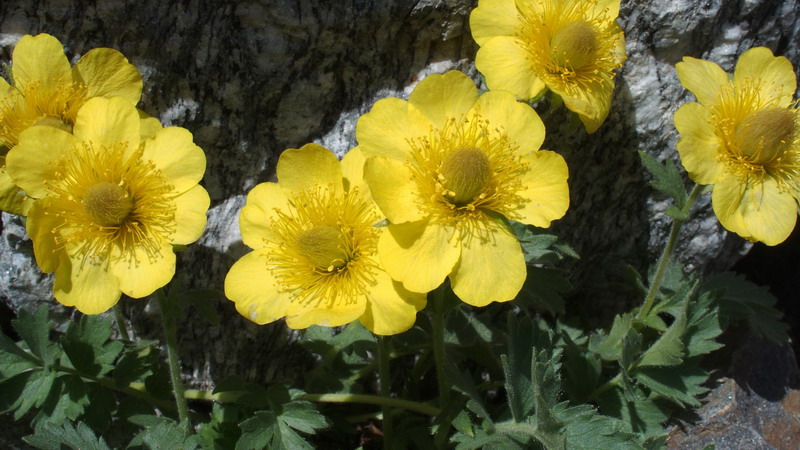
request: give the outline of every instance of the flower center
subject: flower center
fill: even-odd
[[[442,162],[440,172],[443,179],[443,185],[447,191],[445,196],[454,204],[460,206],[470,202],[485,190],[491,178],[491,169],[489,159],[479,148],[471,147],[469,148],[459,148],[447,154]]]
[[[342,268],[346,265],[348,259],[344,244],[344,237],[341,231],[338,227],[323,225],[305,231],[297,236],[297,244],[301,254],[317,267],[331,271]]]
[[[551,55],[554,61],[561,67],[568,67],[577,70],[592,63],[596,58],[596,54],[599,46],[597,33],[587,21],[579,20],[570,23],[557,31],[554,35],[551,41]]]
[[[758,163],[766,163],[781,157],[794,141],[795,125],[795,116],[789,109],[774,107],[753,112],[744,118],[735,129],[736,141],[740,150],[744,156]]]
[[[101,182],[88,189],[83,200],[83,205],[86,212],[94,222],[103,227],[115,227],[120,225],[128,216],[133,208],[134,204],[129,193],[119,185],[109,182]]]

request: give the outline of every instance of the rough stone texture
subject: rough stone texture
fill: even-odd
[[[800,444],[800,375],[794,353],[789,345],[780,346],[748,336],[733,356],[729,377],[723,378],[704,401],[704,405],[696,411],[696,416],[693,420],[673,428],[669,435],[668,448],[703,448],[710,444],[715,444],[717,450],[738,449],[796,449]]]
[[[209,158],[204,183],[212,198],[208,229],[200,241],[179,257],[179,269],[193,287],[221,289],[226,270],[246,251],[238,232],[237,217],[247,191],[256,184],[273,178],[276,158],[283,149],[314,141],[324,144],[340,155],[355,144],[354,121],[381,97],[407,95],[421,76],[457,68],[478,79],[473,62],[476,47],[468,31],[468,14],[476,2],[465,0],[275,0],[220,2],[214,0],[67,2],[60,0],[0,2],[0,60],[8,62],[14,45],[22,34],[47,32],[59,37],[74,60],[93,47],[107,46],[119,49],[141,70],[146,84],[141,108],[165,122],[189,128]],[[679,85],[673,66],[685,55],[714,60],[730,71],[737,55],[755,44],[768,46],[800,67],[798,48],[789,44],[800,39],[800,6],[795,1],[711,0],[623,0],[620,20],[627,37],[628,60],[620,73],[611,115],[596,134],[588,136],[563,109],[550,112],[543,103],[540,108],[548,130],[545,147],[562,153],[570,166],[571,210],[554,228],[583,256],[570,269],[576,289],[575,306],[626,309],[619,277],[625,263],[643,271],[659,250],[667,232],[666,202],[651,191],[636,152],[639,148],[659,157],[677,159],[672,115],[679,105],[693,98]],[[192,314],[180,325],[186,379],[195,387],[204,387],[233,372],[262,383],[290,374],[302,364],[301,353],[285,342],[293,337],[282,324],[258,327],[241,318],[226,301],[218,304],[223,323],[209,328]],[[0,246],[0,297],[14,308],[31,307],[42,301],[51,304],[51,278],[38,272],[19,220],[3,213]],[[692,269],[711,271],[731,265],[747,245],[718,226],[706,198],[701,199],[695,218],[685,226],[677,255]],[[138,336],[153,336],[159,323],[148,318],[154,313],[142,300],[122,302]]]

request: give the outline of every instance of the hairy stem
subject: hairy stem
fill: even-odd
[[[119,302],[112,307],[112,308],[120,336],[123,340],[129,341],[130,337],[125,321],[124,315],[121,307]]]
[[[642,307],[637,315],[637,319],[644,319],[649,313],[653,306],[671,256],[679,235],[680,229],[685,220],[673,219],[673,221],[667,243],[666,244],[659,259],[655,274]],[[694,203],[702,190],[702,186],[695,185],[688,198],[684,210],[688,213]]]
[[[191,423],[189,419],[188,409],[187,405],[180,373],[180,367],[178,355],[177,332],[177,327],[175,318],[166,313],[168,307],[167,302],[168,301],[162,289],[157,290],[157,296],[164,324],[164,331],[166,343],[168,364],[170,371],[172,385],[180,423],[184,427],[184,431],[188,434],[191,430]]]

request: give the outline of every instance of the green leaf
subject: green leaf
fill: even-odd
[[[40,367],[40,364],[36,361],[34,357],[18,346],[9,338],[0,331],[0,381],[8,379],[25,371],[35,367]]]
[[[722,334],[722,329],[719,316],[719,309],[712,302],[712,295],[708,293],[704,293],[697,298],[688,308],[690,317],[689,316],[687,331],[685,337],[686,351],[688,357],[693,357],[709,353],[723,347],[723,344],[716,341],[717,337]]]
[[[21,337],[33,354],[40,359],[47,365],[53,364],[56,356],[55,346],[49,340],[49,332],[48,311],[46,306],[41,306],[33,315],[24,309],[20,309],[18,313],[18,318],[12,321],[14,328]]]
[[[673,200],[677,209],[683,209],[686,203],[688,197],[684,186],[683,180],[674,163],[671,159],[667,159],[664,164],[661,163],[653,157],[642,151],[638,151],[643,164],[654,178],[650,183],[655,189],[665,194]]]
[[[58,424],[68,421],[74,421],[84,412],[84,408],[89,404],[89,400],[86,383],[79,376],[68,374],[60,374],[55,380],[46,399],[41,406],[39,412],[33,421],[34,424],[43,421]],[[99,403],[96,407],[102,407]]]
[[[199,447],[199,438],[195,435],[187,436],[183,427],[172,420],[161,417],[152,416],[154,420],[148,423],[142,431],[130,442],[129,447],[142,445],[152,449],[172,449],[192,450]]]
[[[700,406],[699,397],[709,390],[702,385],[708,380],[708,373],[703,369],[697,366],[695,361],[683,365],[672,367],[647,367],[637,369],[634,373],[635,379],[658,395],[679,405]]]
[[[104,375],[113,369],[113,363],[124,347],[122,343],[117,341],[107,342],[111,334],[111,317],[93,316],[82,316],[79,323],[74,322],[70,323],[63,341],[63,348],[73,366],[82,373],[90,376],[99,377]]]
[[[602,362],[597,354],[589,351],[585,347],[577,346],[564,330],[561,334],[564,341],[564,349],[563,370],[564,374],[563,387],[570,399],[576,402],[587,402],[590,396],[598,386],[600,376],[602,368]]]
[[[625,425],[621,420],[601,415],[589,405],[570,406],[566,403],[561,403],[553,408],[552,412],[555,417],[564,424],[565,448],[572,450],[619,449],[639,449],[640,447],[635,435],[624,430]]]
[[[687,324],[686,309],[684,308],[683,312],[677,317],[673,323],[662,336],[651,345],[644,353],[638,363],[638,367],[657,366],[675,366],[682,363],[686,355],[683,341]]]
[[[603,414],[621,419],[625,431],[643,436],[645,438],[657,437],[665,434],[662,425],[670,416],[668,411],[643,392],[643,388],[637,388],[632,391],[633,395],[627,395],[620,389],[610,389],[597,399],[598,405]]]
[[[609,361],[619,360],[622,355],[623,341],[631,328],[633,321],[632,316],[629,312],[625,314],[616,316],[611,329],[606,337],[600,341],[599,345],[594,345],[592,350],[601,356],[602,359]]]
[[[34,447],[47,450],[60,450],[65,446],[77,450],[111,450],[102,437],[97,437],[91,429],[85,424],[79,422],[75,426],[69,423],[65,423],[56,425],[51,423],[43,422],[37,426],[33,435],[25,436],[23,440]]]
[[[768,292],[767,288],[758,286],[748,281],[742,276],[729,272],[724,272],[707,279],[701,288],[705,291],[715,293],[719,307],[719,313],[723,325],[730,322],[745,321],[754,333],[780,344],[785,343],[788,339],[787,332],[789,328],[781,319],[783,314],[773,307],[777,300]]]
[[[559,270],[537,267],[528,267],[528,274],[523,286],[520,299],[524,301],[528,298],[533,301],[535,309],[546,310],[552,315],[565,314],[565,303],[562,295],[570,290],[572,286]]]
[[[482,398],[478,390],[468,372],[459,370],[451,360],[445,360],[445,373],[456,391],[460,392],[466,395],[468,399],[467,407],[480,418],[487,420],[491,423],[491,418],[490,414],[484,405]]]

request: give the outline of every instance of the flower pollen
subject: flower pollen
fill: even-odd
[[[31,82],[19,91],[15,91],[6,96],[0,103],[0,145],[13,148],[18,142],[20,133],[29,127],[35,125],[45,125],[71,132],[78,110],[86,100],[88,88],[79,82],[57,82],[44,85],[38,82]]]
[[[441,169],[442,183],[447,191],[444,195],[451,199],[452,203],[458,206],[462,206],[470,202],[486,188],[491,177],[489,159],[479,148],[459,148],[444,157]]]
[[[137,263],[137,250],[142,250],[151,261],[161,257],[162,243],[168,240],[175,231],[175,206],[171,195],[173,188],[152,162],[141,160],[141,147],[126,157],[127,143],[121,143],[111,147],[99,146],[89,142],[82,142],[70,151],[68,155],[56,164],[53,181],[47,184],[54,200],[47,214],[54,214],[61,219],[55,230],[57,243],[74,255],[109,262],[115,257]]]
[[[271,249],[268,259],[268,267],[282,291],[293,294],[295,301],[302,303],[326,303],[332,305],[353,303],[366,292],[366,287],[374,283],[374,272],[377,266],[374,256],[380,230],[372,226],[379,220],[370,206],[360,195],[357,188],[345,193],[328,186],[318,185],[291,196],[291,206],[285,211],[279,209],[271,224],[277,235],[275,239],[265,241]]]
[[[553,59],[560,67],[578,70],[590,64],[594,60],[599,46],[597,33],[592,26],[587,21],[579,20],[568,24],[556,32],[551,40],[551,50]]]

